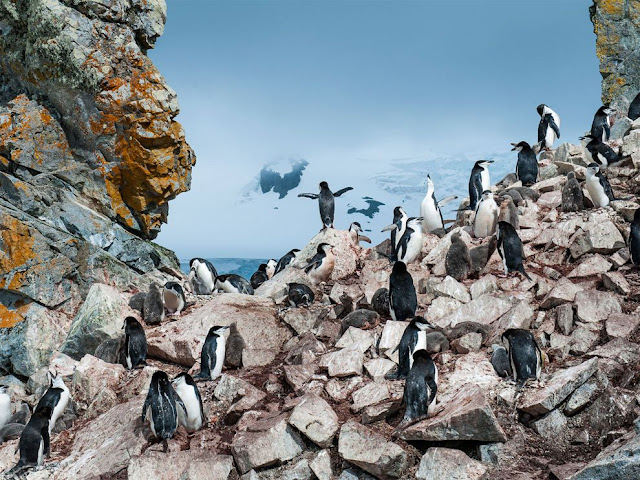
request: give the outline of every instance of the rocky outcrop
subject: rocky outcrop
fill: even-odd
[[[627,111],[630,103],[640,91],[640,5],[634,0],[595,0],[590,8],[591,19],[596,37],[596,53],[600,62],[600,71],[603,78],[602,83],[602,101],[623,112]]]
[[[176,94],[167,84],[145,54],[162,33],[167,12],[164,0],[141,1],[137,0],[2,0],[0,4],[0,340],[0,366],[27,376],[40,364],[37,358],[22,359],[12,346],[23,342],[27,333],[45,315],[54,330],[67,321],[58,317],[73,317],[92,284],[98,282],[125,290],[132,287],[145,288],[151,278],[180,274],[175,254],[151,242],[168,216],[168,202],[178,194],[189,189],[194,156],[175,117],[179,111]],[[46,356],[60,339],[55,333],[43,344]]]

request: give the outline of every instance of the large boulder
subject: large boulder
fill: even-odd
[[[428,449],[421,459],[418,470],[415,478],[419,480],[478,480],[483,479],[487,469],[481,462],[469,458],[464,452],[455,449],[439,447],[433,447]]]

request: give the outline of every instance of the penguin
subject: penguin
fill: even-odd
[[[471,248],[469,252],[472,264],[472,269],[471,271],[472,275],[479,275],[486,266],[496,249],[497,243],[496,235],[489,237],[488,241],[476,247]]]
[[[537,182],[538,174],[538,162],[535,153],[529,144],[525,141],[522,141],[518,143],[511,143],[513,146],[512,151],[518,151],[518,157],[516,165],[516,175],[523,185],[528,186],[535,184]]]
[[[505,221],[511,224],[515,229],[519,229],[519,214],[511,196],[505,196],[501,197],[501,201],[499,209],[498,221]]]
[[[531,200],[531,201],[535,202],[540,198],[540,193],[528,187],[522,186],[520,187],[510,187],[506,192],[511,192],[515,191],[519,193],[522,198],[527,201]]]
[[[145,332],[141,324],[133,317],[130,316],[125,319],[123,326],[125,333],[125,341],[124,346],[126,365],[128,369],[132,369],[142,365],[146,365],[147,349],[147,344]]]
[[[256,272],[253,273],[250,279],[250,284],[255,291],[258,287],[262,284],[268,280],[267,268],[267,264],[263,263],[259,265],[259,266]]]
[[[397,321],[403,321],[414,316],[417,309],[417,297],[413,281],[411,274],[407,271],[406,264],[398,260],[393,266],[389,281],[389,310],[392,320]]]
[[[634,121],[639,118],[640,118],[640,93],[638,93],[635,98],[634,98],[630,104],[628,112],[628,115],[627,115],[630,120]]]
[[[0,429],[0,445],[6,441],[20,438],[21,435],[25,428],[25,425],[20,423],[8,423],[1,428]]]
[[[23,430],[18,445],[20,456],[18,463],[7,473],[17,473],[25,468],[33,466],[42,466],[44,462],[44,457],[49,454],[50,448],[50,438],[52,409],[48,406],[43,406],[35,411],[31,418]]]
[[[497,240],[497,249],[503,261],[505,276],[509,272],[516,271],[522,273],[529,281],[531,278],[526,272],[523,265],[524,254],[522,242],[513,226],[509,223],[503,221],[498,223],[496,234]]]
[[[581,185],[576,179],[575,172],[571,171],[567,173],[567,180],[562,190],[562,199],[561,208],[563,212],[574,212],[584,210],[584,196]]]
[[[431,415],[436,405],[436,399],[438,387],[438,369],[426,349],[418,349],[412,355],[413,363],[411,368],[406,377],[403,400],[406,406],[404,416],[399,428],[405,427],[416,422],[424,419]]]
[[[250,282],[240,275],[232,274],[228,274],[224,275],[219,275],[216,279],[216,289],[226,293],[235,293],[251,295],[254,295],[254,290]]]
[[[374,311],[368,309],[360,308],[351,312],[343,318],[341,322],[340,335],[341,335],[351,327],[358,328],[362,330],[369,330],[376,327],[380,324],[380,316]]]
[[[408,219],[408,216],[404,210],[401,206],[394,207],[394,212],[393,223],[382,230],[382,232],[389,231],[391,232],[391,251],[393,255],[397,246],[399,241],[404,233]]]
[[[404,331],[399,343],[393,351],[398,351],[399,355],[398,367],[394,373],[387,374],[386,378],[391,379],[402,379],[406,378],[413,364],[413,354],[418,350],[427,349],[427,343],[426,339],[427,331],[432,329],[431,325],[422,317],[416,316],[411,321]]]
[[[601,171],[597,163],[592,163],[588,165],[586,172],[586,186],[595,207],[605,207],[609,205],[610,201],[616,200],[612,189],[608,181]]]
[[[508,329],[502,335],[502,341],[506,348],[512,373],[512,377],[520,389],[528,379],[539,379],[542,371],[542,353],[536,342],[533,334],[527,330],[521,329]]]
[[[194,378],[197,380],[214,380],[220,376],[225,358],[226,344],[224,333],[229,327],[225,326],[215,326],[210,328],[202,348],[201,355],[201,370]]]
[[[610,147],[592,134],[588,134],[583,137],[580,137],[581,140],[586,139],[590,139],[585,148],[586,148],[590,155],[593,163],[597,163],[605,168],[612,164],[620,161],[621,159],[617,153]]]
[[[224,366],[235,368],[240,368],[242,364],[242,355],[243,351],[246,347],[246,344],[237,327],[237,325],[234,321],[229,328],[229,334],[226,341]]]
[[[484,344],[488,338],[489,332],[487,326],[481,324],[473,321],[464,321],[459,323],[458,323],[448,331],[447,338],[450,340],[454,340],[459,338],[470,333],[479,333],[482,337],[482,344]]]
[[[303,193],[298,195],[298,197],[302,197],[319,200],[319,208],[321,220],[323,224],[322,230],[329,228],[333,228],[334,221],[335,203],[334,197],[339,197],[343,194],[353,189],[353,187],[346,187],[334,192],[331,191],[326,181],[322,181],[319,185],[320,190],[320,194]]]
[[[510,189],[506,190],[503,190],[498,193],[499,196],[510,196],[516,206],[526,206],[526,202],[518,191],[514,189]]]
[[[481,198],[483,192],[490,189],[490,176],[488,166],[494,161],[490,160],[479,160],[474,164],[469,181],[469,196],[470,200],[469,209],[475,210],[477,205]]]
[[[194,258],[190,260],[190,272],[194,273],[195,278],[205,286],[209,293],[213,292],[215,285],[215,280],[217,276],[217,272],[212,263],[205,259],[201,258]]]
[[[491,362],[493,366],[495,371],[500,377],[505,378],[512,376],[512,371],[510,363],[509,355],[506,349],[502,346],[497,344],[492,344],[492,350]]]
[[[424,233],[430,233],[436,230],[444,228],[444,222],[441,210],[442,207],[459,197],[455,196],[451,196],[446,198],[439,202],[436,200],[434,183],[433,182],[429,175],[427,175],[427,191],[426,195],[422,201],[420,211],[420,215],[422,218],[422,227]]]
[[[312,304],[315,297],[314,293],[311,288],[304,284],[298,283],[288,283],[288,301],[291,307],[295,308],[303,306],[308,306]]]
[[[401,261],[407,264],[411,263],[418,257],[421,252],[423,243],[422,222],[422,217],[413,217],[408,218],[405,230],[397,245],[396,249],[392,258],[392,261]]]
[[[28,418],[30,414],[30,410],[28,404],[22,402],[20,408],[16,410],[16,411],[9,419],[7,423],[8,424],[12,423],[16,423],[24,425],[27,423]]]
[[[389,304],[389,292],[388,288],[381,287],[374,294],[371,300],[371,306],[376,313],[383,317],[388,318],[390,315]]]
[[[445,266],[446,274],[458,281],[464,280],[472,271],[472,263],[469,250],[466,244],[462,239],[459,230],[451,235],[451,245],[445,257]]]
[[[300,251],[299,249],[292,249],[279,259],[277,263],[276,269],[274,274],[277,274],[284,269],[295,260],[297,256]]]
[[[270,279],[274,276],[277,266],[277,260],[273,259],[269,259],[266,264],[267,265],[266,270],[267,275],[268,279]]]
[[[359,234],[362,232],[362,228],[359,222],[352,222],[349,228],[349,232],[352,242],[357,247],[361,241],[371,243],[371,239],[369,237]]]
[[[484,238],[494,234],[498,220],[499,212],[499,208],[493,197],[493,195],[490,190],[485,190],[482,195],[481,199],[478,203],[476,209],[473,226],[474,236],[477,238]]]
[[[183,426],[187,432],[192,433],[200,429],[206,422],[201,396],[198,388],[192,377],[187,373],[181,372],[171,382],[176,393],[181,400],[184,408],[178,408],[178,424]]]
[[[327,281],[330,277],[335,265],[335,256],[332,249],[333,247],[326,243],[320,243],[317,247],[317,252],[314,256],[304,268],[304,270],[309,276],[313,283],[316,284]]]
[[[173,437],[178,427],[178,410],[181,409],[186,413],[186,408],[182,401],[173,388],[167,374],[163,371],[156,371],[152,376],[149,390],[142,409],[142,421],[144,421],[150,409],[150,426],[154,436],[164,444],[164,453],[168,448],[167,440]]]
[[[165,319],[164,302],[164,298],[159,286],[155,282],[150,285],[149,291],[144,300],[143,313],[144,322],[150,325],[156,325],[161,323]]]
[[[537,106],[537,111],[540,116],[540,122],[538,128],[538,150],[550,150],[552,147],[555,140],[560,138],[560,118],[557,113],[545,104],[541,104]]]
[[[50,382],[50,386],[39,401],[34,411],[35,413],[45,407],[49,407],[52,411],[49,424],[49,434],[51,433],[56,423],[62,416],[68,405],[70,397],[70,393],[61,376],[55,373],[48,372]]]
[[[7,424],[12,416],[11,411],[11,400],[10,396],[7,392],[7,386],[0,386],[0,428]]]
[[[631,228],[629,240],[629,248],[631,256],[632,263],[636,265],[640,265],[640,208],[637,208],[634,214],[634,218],[631,224]]]
[[[603,143],[608,141],[610,137],[610,127],[612,123],[610,115],[614,112],[606,105],[602,105],[597,111],[593,119],[590,133],[593,138],[598,140]]]
[[[449,350],[450,348],[449,340],[447,338],[444,334],[438,331],[434,331],[426,334],[427,350],[428,354],[435,354]]]
[[[166,283],[163,288],[163,298],[165,307],[171,316],[172,315],[179,316],[186,304],[184,290],[180,284],[176,282],[171,281]]]

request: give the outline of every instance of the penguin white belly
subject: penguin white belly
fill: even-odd
[[[474,222],[474,234],[476,238],[482,238],[490,236],[495,233],[497,215],[496,209],[493,208],[495,203],[484,201],[479,205]]]
[[[431,197],[427,197],[422,201],[421,206],[421,217],[423,217],[422,223],[423,225],[423,231],[428,233],[434,230],[439,229],[444,227],[441,220],[440,213],[436,207]]]
[[[490,177],[489,172],[487,168],[483,168],[481,172],[481,182],[483,191],[491,189],[490,188]]]
[[[180,422],[188,432],[193,432],[199,430],[202,425],[202,417],[200,411],[200,404],[195,394],[193,387],[183,383],[176,388],[176,391],[182,400],[185,406],[187,415],[185,417],[181,407],[178,406],[178,417]]]
[[[603,207],[609,205],[609,199],[601,185],[598,178],[594,176],[586,180],[587,189],[596,207]]]
[[[44,440],[42,439],[41,438],[39,447],[38,452],[37,466],[42,466],[44,462]]]
[[[556,135],[554,130],[549,126],[548,126],[546,131],[545,138],[545,145],[547,148],[551,148],[556,139]]]
[[[309,273],[310,277],[317,283],[328,280],[334,268],[335,264],[335,260],[327,255],[323,260],[318,268],[312,269]]]
[[[407,264],[411,263],[418,257],[421,252],[422,246],[422,235],[415,233],[411,235],[411,236],[407,245],[407,249],[403,257],[398,260],[402,261]]]
[[[164,298],[164,303],[167,310],[171,313],[177,312],[181,311],[184,303],[180,297],[172,292],[165,291],[163,296]]]
[[[222,282],[218,282],[218,289],[219,289],[226,293],[239,293],[237,288],[232,285],[227,279],[226,281]]]
[[[608,166],[608,162],[607,158],[598,152],[597,154],[598,160],[598,162],[602,164],[605,168],[606,167]]]
[[[57,421],[63,414],[68,404],[69,400],[69,391],[66,385],[61,394],[58,402],[54,408],[51,417],[49,424],[49,432],[51,433]]]
[[[422,349],[426,350],[427,346],[426,333],[425,331],[420,330],[417,335],[417,339],[415,347],[413,349],[409,358],[410,364],[410,368],[412,367],[413,363],[413,354],[417,351]]]
[[[432,416],[433,413],[437,404],[437,390],[431,403],[428,405],[427,410],[427,417]],[[439,384],[438,375],[438,369],[436,365],[434,364],[435,371],[434,376],[434,380],[435,382],[437,388]],[[429,397],[431,393],[430,391],[429,391],[428,392]]]
[[[224,336],[219,336],[216,341],[216,359],[215,364],[211,370],[211,379],[213,380],[219,377],[221,374],[225,356],[225,348],[226,340]]]
[[[213,290],[214,286],[214,280],[211,273],[207,267],[204,263],[200,263],[197,268],[197,276],[200,281],[211,291]]]
[[[130,370],[133,368],[131,358],[129,352],[127,352],[126,357],[127,368]]]
[[[9,395],[5,394],[0,394],[0,429],[7,423],[11,416],[11,403]]]

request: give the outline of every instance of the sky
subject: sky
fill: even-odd
[[[386,238],[379,230],[391,222],[393,206],[402,204],[413,217],[418,215],[428,172],[434,180],[439,199],[451,193],[467,196],[469,173],[475,159],[493,158],[492,181],[515,169],[516,154],[510,151],[510,142],[537,141],[537,105],[544,102],[561,115],[561,141],[575,142],[588,129],[601,100],[595,37],[588,13],[589,0],[386,1],[232,1],[168,0],[168,17],[164,34],[148,54],[178,96],[182,112],[178,117],[197,156],[190,190],[170,202],[169,217],[156,241],[176,252],[180,258],[207,257],[277,258],[292,248],[302,248],[321,227],[316,203],[296,195],[302,192],[317,192],[320,180],[326,180],[334,191],[347,185],[355,188],[336,201],[336,228],[348,228],[350,221],[360,221],[376,243]],[[299,186],[282,199],[275,192],[260,193],[256,179],[265,165],[284,174],[300,159],[309,162]],[[366,196],[385,203],[373,218],[345,212],[366,207]]]

